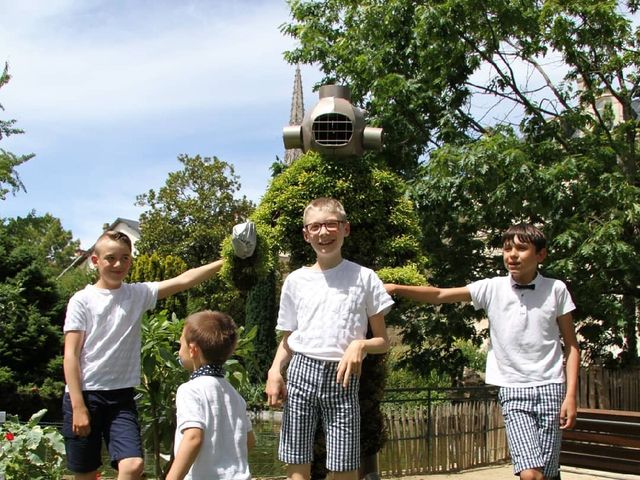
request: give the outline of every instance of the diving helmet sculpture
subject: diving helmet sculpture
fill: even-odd
[[[383,129],[365,126],[364,111],[352,105],[350,90],[347,86],[333,85],[325,85],[319,88],[319,102],[304,117],[302,125],[292,125],[283,128],[283,138],[285,149],[301,149],[305,152],[310,150],[338,156],[362,155],[365,150],[378,150],[382,148],[383,136]]]

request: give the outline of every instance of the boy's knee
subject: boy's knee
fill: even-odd
[[[142,458],[136,457],[131,458],[127,458],[123,459],[118,462],[118,478],[129,479],[137,479],[141,478],[144,471],[144,462]]]
[[[544,480],[544,477],[543,472],[537,469],[527,469],[522,471],[519,474],[520,480]]]

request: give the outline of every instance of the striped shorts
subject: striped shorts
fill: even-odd
[[[300,354],[295,354],[289,365],[287,373],[287,396],[283,411],[283,420],[278,454],[281,461],[290,464],[308,464],[312,462],[315,431],[320,419],[323,423],[326,438],[327,470],[335,472],[344,472],[358,469],[360,462],[360,413],[358,396],[359,380],[357,376],[351,377],[347,388],[336,382],[338,362],[315,360]]]
[[[562,432],[560,428],[560,409],[565,396],[566,389],[564,384],[557,383],[525,388],[501,387],[498,396],[504,419],[509,447],[515,475],[526,469],[542,468],[545,478],[556,477],[559,473],[559,460]]]

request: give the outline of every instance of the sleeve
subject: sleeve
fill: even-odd
[[[471,283],[467,287],[470,293],[473,305],[476,310],[487,310],[488,303],[487,302],[488,298],[490,298],[490,283],[489,279],[483,279]]]
[[[176,429],[181,432],[189,428],[198,428],[204,430],[206,425],[205,420],[205,412],[204,397],[196,392],[187,382],[179,387],[176,396]]]
[[[144,299],[142,305],[144,311],[146,311],[155,308],[157,302],[158,292],[158,286],[159,282],[145,282],[143,283],[135,284],[139,289],[139,294],[144,296]]]
[[[387,315],[391,309],[394,303],[393,299],[387,292],[382,282],[378,276],[374,271],[370,270],[369,281],[369,287],[368,289],[369,293],[367,303],[367,315],[370,317],[377,314],[382,313],[383,315]]]
[[[284,281],[281,292],[276,329],[283,331],[295,331],[298,327],[297,322],[296,305],[294,297],[294,282],[292,282],[292,273]]]
[[[563,282],[558,280],[556,283],[556,296],[558,308],[558,316],[566,314],[576,309],[576,307],[566,286]]]
[[[81,300],[79,293],[75,293],[71,298],[68,304],[63,329],[64,332],[71,331],[86,331],[87,327],[88,314],[89,314],[88,310],[85,305]]]

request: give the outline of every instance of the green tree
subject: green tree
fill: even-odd
[[[73,261],[80,245],[79,240],[72,239],[72,232],[64,229],[60,220],[48,213],[39,217],[34,210],[25,217],[19,217],[6,219],[7,234],[15,238],[20,238],[22,245],[29,245],[33,250],[35,254],[44,260],[51,276],[57,276]]]
[[[3,333],[0,339],[0,402],[6,410],[26,418],[34,411],[46,407],[54,419],[60,412],[60,394],[63,388],[60,356],[61,346],[61,330],[64,302],[60,297],[54,281],[48,273],[48,266],[39,249],[26,238],[10,234],[9,222],[1,221],[0,226],[0,321]]]
[[[26,190],[15,168],[34,157],[34,154],[22,155],[17,155],[0,148],[0,200],[4,200],[9,192],[14,194],[21,190]],[[13,119],[9,120],[0,120],[0,140],[11,135],[24,133],[24,131],[15,127],[16,120]],[[0,89],[10,81],[11,77],[8,72],[8,63],[5,63],[4,69],[0,75]],[[0,110],[4,111],[2,104],[0,104]]]
[[[177,158],[183,169],[169,173],[165,185],[157,191],[151,190],[137,197],[137,204],[149,208],[140,215],[141,240],[136,245],[141,254],[157,253],[161,258],[171,255],[181,258],[190,268],[207,263],[218,257],[223,240],[229,236],[234,225],[245,220],[253,210],[254,204],[244,196],[235,199],[235,194],[241,187],[232,165],[216,158],[181,155]],[[224,310],[240,324],[244,323],[243,300],[236,291],[232,291],[216,276],[210,282],[190,290],[187,310],[191,312],[205,308]]]
[[[159,281],[172,278],[187,270],[188,268],[185,262],[179,258],[171,255],[162,258],[155,252],[150,255],[144,254],[138,255],[135,259],[129,275],[129,281],[134,282]],[[184,318],[187,314],[187,306],[189,291],[173,295],[157,302],[154,312],[159,312],[163,310],[170,312],[180,318]]]
[[[458,285],[499,271],[499,263],[492,253],[498,242],[498,232],[517,220],[541,222],[552,241],[548,272],[567,280],[579,307],[577,318],[592,360],[612,360],[606,348],[616,344],[624,350],[618,362],[637,363],[638,308],[640,213],[638,165],[640,38],[637,1],[553,1],[525,0],[520,2],[456,0],[429,2],[364,0],[360,1],[291,1],[292,21],[282,26],[282,31],[299,41],[299,46],[286,54],[289,62],[318,63],[327,80],[349,84],[355,100],[363,105],[386,132],[385,156],[390,166],[414,182],[415,200],[422,218],[424,249],[431,261],[430,280],[443,286]],[[457,355],[455,336],[477,338],[470,324],[475,315],[467,308],[444,306],[430,312],[426,326],[415,321],[407,332],[416,366],[444,365],[441,355]]]
[[[165,184],[157,192],[153,189],[144,194],[137,196],[137,205],[149,208],[140,215],[141,240],[136,244],[140,253],[156,253],[161,256],[174,255],[185,261],[189,267],[195,267],[211,261],[214,256],[218,254],[221,243],[230,233],[233,225],[246,219],[253,210],[253,203],[244,196],[238,199],[233,196],[240,188],[240,184],[232,166],[216,158],[181,155],[177,159],[182,165],[182,169],[169,174]]]

